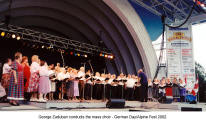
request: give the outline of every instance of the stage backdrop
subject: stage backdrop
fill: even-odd
[[[192,88],[193,88],[196,80],[195,77],[195,65],[193,51],[193,43],[191,25],[189,24],[187,24],[179,28],[172,28],[166,27],[167,45],[166,43],[167,53],[167,57],[168,77],[172,78],[176,77],[177,79],[181,78],[185,81],[186,81],[187,86],[186,87],[190,92]]]

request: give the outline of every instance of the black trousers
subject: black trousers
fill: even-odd
[[[92,85],[87,83],[86,82],[85,89],[85,98],[86,100],[90,100],[91,98],[92,93],[91,95]]]
[[[106,84],[105,87],[105,95],[106,99],[110,99],[111,95],[111,85],[110,84]]]
[[[118,85],[118,91],[117,95],[118,93],[118,98],[120,99],[124,99],[124,85]]]
[[[118,94],[118,90],[117,86],[111,86],[111,98],[114,98],[112,99],[117,98],[118,98],[117,92]]]
[[[126,91],[126,100],[133,100],[133,98],[134,88],[127,88]]]
[[[141,94],[140,95],[140,101],[143,102],[147,102],[148,96],[148,85],[141,85],[140,90]]]
[[[102,94],[103,90],[102,92],[103,85],[101,84],[96,84],[96,95],[95,95],[97,100],[103,99],[102,98],[103,95]]]
[[[138,101],[140,101],[140,93],[141,95],[140,91],[140,87],[135,87],[134,92],[133,98]]]

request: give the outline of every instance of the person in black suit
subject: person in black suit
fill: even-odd
[[[140,90],[141,92],[140,97],[140,101],[143,102],[147,102],[148,98],[148,82],[146,74],[144,73],[142,69],[141,68],[138,72],[138,76],[140,80],[141,85]]]

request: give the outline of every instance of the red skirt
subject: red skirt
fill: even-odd
[[[31,77],[29,81],[29,85],[27,91],[28,92],[37,92],[38,90],[39,81],[39,77],[38,73],[35,73],[31,74]]]
[[[166,96],[173,96],[172,91],[172,87],[168,87],[167,89],[166,87]]]

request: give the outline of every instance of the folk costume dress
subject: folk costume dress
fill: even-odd
[[[8,87],[10,82],[9,83],[10,78],[10,74],[11,68],[6,62],[3,66],[3,71],[1,84],[2,84],[2,86],[6,89],[6,93],[8,91]]]
[[[51,88],[49,77],[49,71],[47,67],[45,66],[41,66],[40,69],[39,73],[40,73],[39,87],[38,88],[39,93],[46,94],[50,92],[51,90],[50,86]]]
[[[23,67],[22,65],[15,61],[14,61],[11,66],[12,68],[12,70],[16,71],[17,84],[15,84],[15,80],[14,75],[15,74],[11,73],[11,77],[8,91],[8,95],[7,99],[12,100],[24,100],[24,80]]]
[[[29,86],[27,92],[37,92],[38,91],[39,79],[40,78],[39,75],[40,66],[37,62],[33,62],[31,65],[30,69],[31,73],[30,81],[29,82]]]

